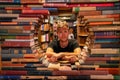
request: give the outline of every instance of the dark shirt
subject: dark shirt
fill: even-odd
[[[58,53],[61,52],[74,52],[74,49],[80,47],[78,43],[75,39],[69,39],[68,42],[68,46],[64,48],[61,48],[60,45],[59,40],[54,40],[47,46],[50,47],[54,50],[54,52]]]

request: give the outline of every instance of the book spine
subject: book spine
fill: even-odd
[[[34,42],[25,42],[13,41],[5,41],[2,45],[2,47],[30,47],[34,45]]]
[[[15,80],[16,79],[21,79],[19,75],[9,75],[11,76],[6,75],[2,75],[1,77],[0,75],[0,79],[3,80],[11,79]]]
[[[101,11],[89,11],[91,12],[87,11],[81,11],[77,14],[79,15],[88,16],[92,15],[90,16],[95,15],[101,15]],[[89,13],[89,14],[88,15],[88,13]]]
[[[92,47],[97,48],[120,48],[120,45],[113,43],[115,44],[108,43],[104,44],[106,43],[102,44],[94,44],[94,46]]]
[[[27,75],[27,71],[17,71],[7,70],[5,71],[6,70],[0,72],[2,76],[3,75]]]

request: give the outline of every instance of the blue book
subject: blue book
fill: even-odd
[[[20,76],[13,75],[15,76],[9,75],[11,76],[3,75],[5,76],[0,76],[0,80],[9,80],[13,79],[16,80],[20,80]]]
[[[20,3],[22,1],[20,0],[13,0],[13,3]]]

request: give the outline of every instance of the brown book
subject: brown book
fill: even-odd
[[[53,74],[51,75],[56,76],[76,76],[80,75],[80,71],[74,70],[70,71],[53,71]]]
[[[17,64],[11,63],[2,63],[2,67],[25,67],[26,64],[20,64],[22,63]]]
[[[79,11],[78,15],[80,16],[80,15],[84,16],[88,16],[97,15],[101,15],[101,11]],[[88,13],[89,13],[89,14],[88,15]]]
[[[119,18],[120,16],[119,14],[110,14],[106,15],[96,15],[90,16],[92,15],[88,16],[84,16],[84,18],[88,19],[95,18],[95,19],[100,18]]]
[[[93,18],[86,20],[89,22],[98,22],[105,21],[103,22],[110,21],[115,21],[115,19],[113,18]]]
[[[92,70],[81,70],[80,73],[82,75],[106,75],[110,73],[108,71],[104,71]]]
[[[80,71],[74,70],[70,71],[53,71],[53,75],[56,76],[69,76],[67,75],[72,76],[86,75],[105,75],[109,74],[108,71],[103,71],[89,70],[82,70]]]

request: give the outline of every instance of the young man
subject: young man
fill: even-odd
[[[81,50],[78,43],[75,39],[68,39],[69,32],[69,28],[67,24],[62,24],[62,26],[60,26],[57,28],[57,32],[58,40],[56,40],[56,39],[51,42],[48,46],[47,50],[46,51],[46,55],[49,62],[56,62],[60,60],[63,60],[68,61],[72,63],[76,62],[77,60],[78,62],[78,56],[81,52]]]

